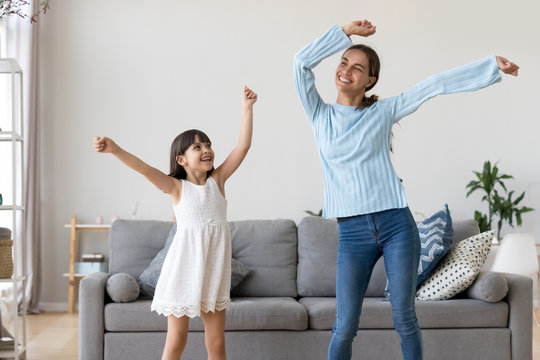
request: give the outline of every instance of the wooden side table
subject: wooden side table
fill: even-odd
[[[75,273],[75,264],[77,256],[77,231],[88,230],[109,230],[111,225],[77,224],[77,217],[72,215],[71,219],[71,223],[63,226],[66,228],[70,228],[70,250],[69,273],[63,274],[69,278],[68,299],[68,312],[73,314],[74,308],[74,302],[75,288],[76,282],[83,278],[86,274],[79,274]]]

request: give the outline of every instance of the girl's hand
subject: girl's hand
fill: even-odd
[[[499,56],[496,56],[497,63],[500,70],[506,74],[510,74],[514,76],[518,76],[518,72],[519,66],[503,57]]]
[[[106,153],[111,153],[116,150],[118,146],[112,139],[105,137],[94,136],[93,141],[94,147],[97,152]]]
[[[257,94],[246,86],[244,87],[243,98],[243,104],[246,106],[252,106],[257,100]]]
[[[342,26],[343,31],[347,36],[356,35],[366,37],[373,35],[376,31],[376,26],[374,26],[367,20],[361,20],[359,21],[353,21],[346,25]]]

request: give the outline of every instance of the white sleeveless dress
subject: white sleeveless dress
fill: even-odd
[[[182,180],[182,193],[180,202],[174,208],[177,224],[177,232],[164,261],[151,306],[151,310],[166,316],[173,315],[177,317],[186,316],[191,317],[200,316],[201,312],[218,311],[230,308],[231,254],[231,237],[226,215],[227,203],[214,179],[209,177],[205,185],[196,185],[186,180]]]

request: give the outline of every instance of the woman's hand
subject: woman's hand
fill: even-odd
[[[356,35],[366,37],[373,35],[376,31],[376,26],[374,26],[367,20],[361,20],[359,21],[353,21],[346,25],[342,26],[343,31],[347,36]]]
[[[118,147],[118,146],[112,139],[105,137],[94,136],[93,141],[94,147],[97,152],[106,153],[111,153],[119,148]]]
[[[496,56],[497,63],[500,70],[506,74],[509,74],[517,77],[518,73],[519,66],[503,57],[499,56]]]
[[[243,96],[243,102],[244,106],[252,106],[257,100],[257,94],[246,86],[244,87]]]

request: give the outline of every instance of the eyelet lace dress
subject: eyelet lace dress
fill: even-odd
[[[231,254],[231,237],[226,214],[227,202],[221,193],[217,184],[213,178],[209,177],[205,185],[196,185],[186,180],[182,180],[182,191],[181,200],[174,207],[177,223],[177,232],[164,261],[151,306],[151,310],[165,316],[173,315],[177,317],[186,316],[191,317],[200,316],[201,312],[218,311],[230,308]]]

